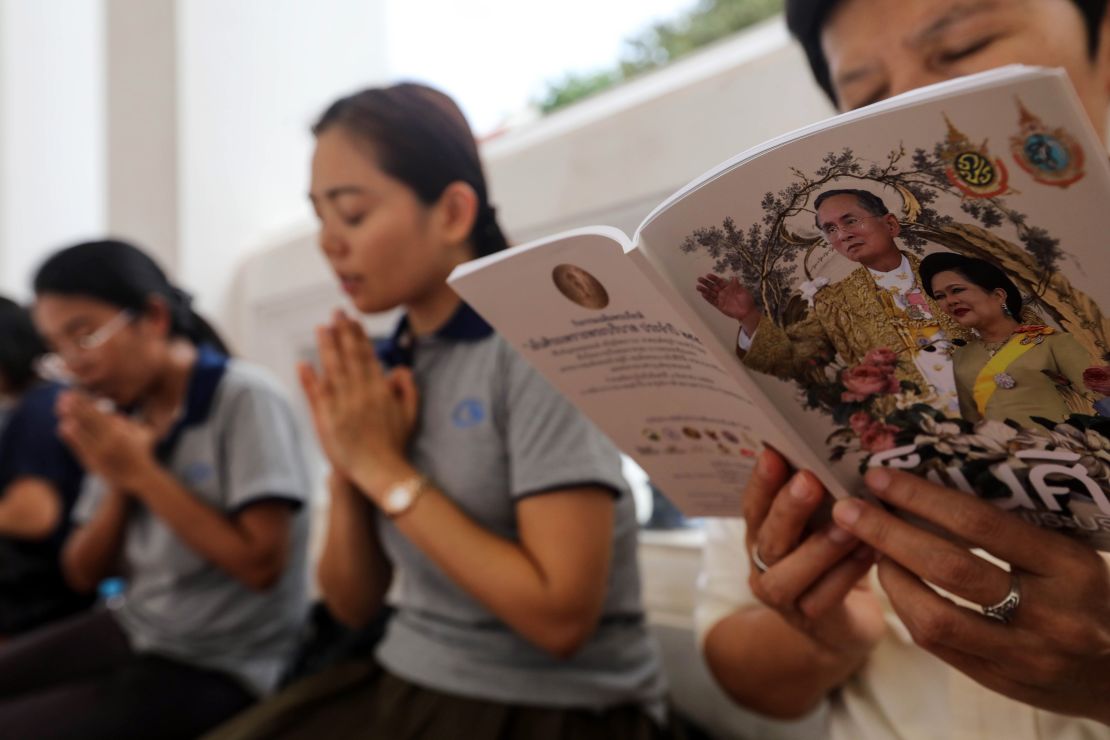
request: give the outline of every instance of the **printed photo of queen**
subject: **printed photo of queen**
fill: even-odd
[[[1034,426],[1036,418],[1057,422],[1063,421],[1072,413],[1092,413],[1091,401],[1084,395],[1084,373],[1095,363],[1087,351],[1069,334],[1042,324],[1022,323],[1022,297],[1014,282],[1000,269],[988,261],[948,252],[928,254],[921,262],[920,273],[925,290],[941,309],[969,333],[965,344],[956,348],[952,358],[961,415],[967,421],[975,422],[984,419],[1015,422],[1024,427]]]

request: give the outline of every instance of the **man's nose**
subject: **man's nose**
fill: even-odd
[[[889,97],[932,84],[950,79],[951,76],[930,69],[924,64],[925,63],[908,65],[892,77],[890,86]]]

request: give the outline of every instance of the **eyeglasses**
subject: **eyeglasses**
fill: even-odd
[[[108,342],[125,327],[135,320],[135,313],[129,309],[124,309],[100,327],[90,333],[60,342],[55,342],[56,351],[42,356],[38,362],[39,374],[48,379],[62,381],[71,380],[68,370],[68,358],[95,350]]]
[[[830,241],[839,238],[842,233],[853,232],[860,226],[862,222],[871,219],[885,217],[879,215],[861,216],[863,217],[849,215],[843,218],[840,225],[834,224],[829,224],[818,229],[826,239]]]

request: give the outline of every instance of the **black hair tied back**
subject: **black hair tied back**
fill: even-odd
[[[382,170],[412,189],[424,204],[433,204],[452,182],[464,182],[474,189],[479,205],[470,236],[476,256],[484,256],[505,249],[507,241],[498,223],[495,210],[490,203],[486,180],[476,141],[463,113],[456,103],[443,92],[418,83],[401,83],[389,87],[371,88],[337,100],[326,109],[311,130],[317,136],[334,127],[339,127],[368,146]]]
[[[164,272],[151,257],[135,245],[120,240],[103,240],[82,243],[56,252],[41,265],[34,278],[34,292],[40,296],[48,294],[91,298],[140,315],[148,309],[152,298],[160,298],[165,304],[170,314],[172,335],[186,338],[197,345],[208,345],[224,353],[228,352],[227,346],[213,327],[193,310],[191,295],[172,284]]]

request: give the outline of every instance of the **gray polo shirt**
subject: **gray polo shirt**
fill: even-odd
[[[230,515],[263,500],[283,500],[296,509],[289,541],[288,564],[279,582],[263,593],[251,590],[196,552],[144,506],[136,505],[129,516],[124,547],[125,594],[113,613],[136,651],[157,653],[192,665],[225,671],[261,695],[273,689],[295,646],[297,632],[306,609],[306,552],[309,485],[298,422],[278,384],[257,368],[203,349],[191,379],[183,419],[159,448],[160,457],[173,476],[206,505]],[[75,511],[78,521],[89,521],[106,491],[102,478],[89,478]]]
[[[454,694],[508,703],[600,709],[623,704],[640,704],[660,717],[665,688],[658,651],[643,618],[636,553],[637,533],[633,501],[621,473],[619,455],[614,446],[465,305],[438,335],[416,341],[412,364],[421,396],[421,418],[411,450],[412,462],[473,519],[496,535],[516,541],[519,537],[514,506],[521,498],[575,486],[596,485],[612,490],[617,497],[611,566],[602,619],[594,636],[569,660],[558,660],[524,639],[458,586],[382,516],[378,524],[385,551],[401,575],[398,609],[378,650],[378,659],[388,670],[415,683]]]

